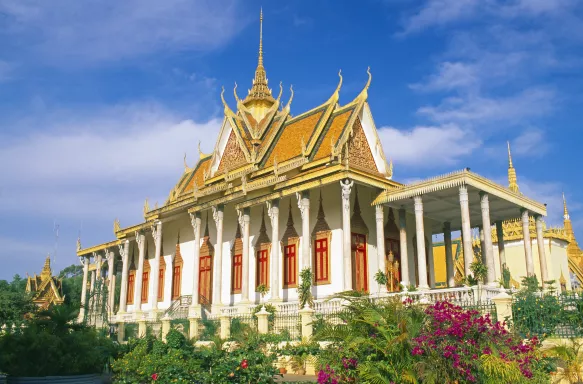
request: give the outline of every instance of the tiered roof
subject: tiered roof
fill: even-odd
[[[34,294],[33,302],[43,308],[47,308],[53,304],[62,304],[64,301],[64,296],[62,292],[62,285],[61,281],[52,275],[50,263],[50,256],[47,256],[43,269],[40,275],[29,276],[27,280],[26,291]]]

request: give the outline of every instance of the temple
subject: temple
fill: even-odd
[[[54,304],[62,304],[64,301],[64,296],[62,292],[62,285],[60,280],[53,276],[50,264],[50,256],[47,256],[45,263],[40,275],[36,275],[27,277],[26,292],[33,294],[33,302],[38,306],[45,309]]]
[[[368,91],[372,77],[370,71],[361,91],[354,99],[343,105],[338,102],[343,76],[339,73],[338,85],[321,105],[294,116],[291,112],[293,89],[288,100],[283,103],[281,82],[276,98],[269,87],[264,63],[261,16],[258,63],[252,85],[242,100],[234,88],[235,109],[230,107],[223,92],[224,119],[212,153],[199,153],[198,162],[191,167],[185,164],[183,174],[160,206],[144,205],[144,221],[123,228],[117,219],[114,224],[115,240],[87,248],[78,247],[77,253],[84,266],[83,303],[95,279],[106,279],[110,292],[115,291],[115,274],[120,274],[120,295],[108,295],[111,322],[118,323],[160,318],[182,307],[184,316],[193,319],[209,313],[248,308],[261,300],[256,288],[263,285],[269,289],[264,299],[277,307],[296,305],[300,270],[308,267],[314,273],[313,293],[317,302],[345,290],[357,290],[373,294],[410,289],[429,291],[437,288],[432,235],[443,234],[445,241],[445,287],[456,287],[452,232],[462,231],[463,272],[467,275],[474,256],[472,228],[480,225],[485,233],[483,257],[488,267],[487,286],[497,290],[496,274],[501,265],[492,240],[491,225],[517,219],[525,229],[535,220],[537,240],[543,237],[542,217],[546,215],[545,205],[466,169],[406,185],[393,180],[393,166],[386,156],[392,150],[382,146],[368,101]],[[538,247],[540,258],[534,259],[531,242],[525,242],[521,261],[527,274],[535,274],[535,262],[547,270],[546,248]],[[380,287],[374,277],[379,270],[388,272],[389,283]],[[82,307],[80,319],[87,315]]]

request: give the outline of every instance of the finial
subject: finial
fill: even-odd
[[[564,218],[565,220],[569,220],[570,219],[568,211],[567,206],[566,200],[564,192],[562,194],[564,209]]]
[[[372,77],[370,70],[370,65],[367,69],[368,78],[367,82],[365,86],[365,89],[368,89],[371,83]]]
[[[282,86],[282,82],[280,81],[279,87],[280,85],[280,91],[278,96],[277,99],[276,99],[279,104],[279,100],[280,101],[282,94],[283,90]]]
[[[114,234],[116,234],[119,230],[120,232],[120,223],[118,218],[117,217],[114,221],[114,227],[113,225]]]
[[[225,90],[223,85],[222,87],[221,94],[221,99],[223,104],[226,110],[228,108],[227,104],[224,98],[224,94]]]
[[[81,244],[80,235],[77,240],[77,251],[80,251],[82,247],[81,248]]]
[[[148,211],[150,211],[149,205],[148,198],[146,198],[144,204],[143,210],[144,216],[146,215]]]
[[[237,94],[237,82],[235,82],[234,88],[233,93],[234,91],[234,96],[238,104],[239,104],[240,100]]]
[[[293,85],[290,85],[290,94],[291,92],[290,98],[287,103],[285,107],[285,108],[289,114],[291,103],[292,101],[294,96]]]
[[[508,153],[509,168],[513,168],[513,166],[511,154],[511,150],[509,141],[507,141]]]
[[[262,39],[262,26],[263,18],[262,7],[260,10],[260,34],[259,51],[258,62],[258,66],[263,66],[263,58]]]
[[[201,149],[201,142],[199,139],[198,146],[199,158],[203,158],[205,156]]]
[[[393,162],[391,157],[390,160],[388,167],[388,179],[391,180],[393,176]]]
[[[339,82],[336,89],[335,93],[338,93],[342,85],[343,79],[342,75],[341,74],[341,70],[340,68],[338,74],[339,78]]]
[[[186,157],[187,159],[187,155],[185,151],[184,157],[183,159],[185,172],[189,170],[189,168],[187,164]]]

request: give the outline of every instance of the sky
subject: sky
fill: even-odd
[[[578,154],[583,137],[580,125],[583,115],[583,4],[576,0],[432,0],[290,1],[220,0],[85,0],[0,0],[0,269],[0,279],[11,279],[14,274],[39,273],[47,254],[51,252],[55,271],[78,262],[75,253],[77,236],[85,247],[113,240],[113,220],[118,217],[123,228],[141,222],[144,200],[163,202],[184,171],[183,157],[191,167],[198,157],[199,140],[203,151],[211,153],[222,118],[221,87],[225,85],[227,101],[236,108],[231,90],[237,81],[240,96],[250,87],[257,61],[260,6],[264,14],[264,64],[274,92],[283,81],[285,102],[293,83],[295,94],[290,113],[296,115],[317,106],[329,98],[337,85],[339,68],[344,78],[339,104],[349,103],[366,84],[368,66],[373,74],[368,99],[387,157],[394,159],[394,180],[408,182],[468,167],[479,174],[505,185],[507,181],[506,141],[510,141],[521,193],[548,205],[547,225],[562,225],[562,191],[566,196],[576,233],[583,242],[583,172]]]

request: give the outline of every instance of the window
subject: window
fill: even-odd
[[[158,279],[159,283],[158,284],[158,290],[157,295],[158,301],[163,301],[164,293],[164,281],[165,269],[166,268],[162,267],[159,270]]]
[[[236,254],[233,256],[232,275],[232,293],[241,293],[242,287],[242,254]]]
[[[143,272],[142,277],[141,298],[141,303],[147,303],[148,299],[149,283],[149,272],[145,271],[147,272]]]
[[[297,265],[296,244],[292,244],[284,247],[284,287],[292,288],[297,286]]]
[[[328,250],[329,244],[327,237],[321,238],[317,237],[315,241],[315,279],[316,283],[329,283],[329,254]]]
[[[172,300],[175,300],[180,297],[181,293],[181,265],[178,265],[173,267],[173,275],[172,294]]]
[[[257,253],[257,265],[256,282],[256,286],[262,285],[269,286],[269,249],[267,248],[265,249],[260,249]]]
[[[134,272],[130,272],[128,277],[127,296],[127,304],[133,304],[134,300],[135,279],[135,274]]]

